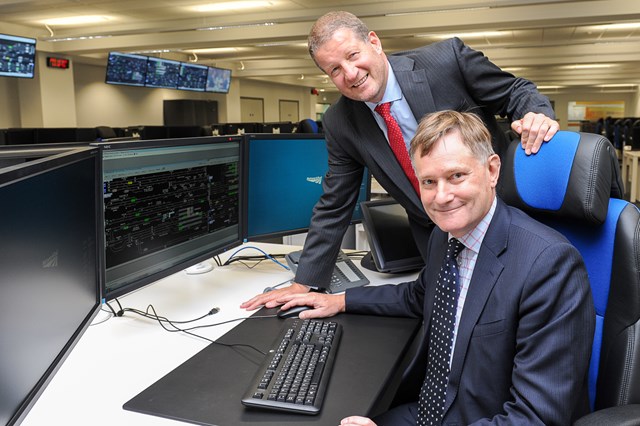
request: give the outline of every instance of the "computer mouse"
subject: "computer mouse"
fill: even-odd
[[[300,312],[302,312],[308,310],[313,309],[312,307],[308,306],[300,305],[302,306],[295,306],[286,310],[279,309],[276,314],[279,318],[285,319],[290,318],[297,318]]]

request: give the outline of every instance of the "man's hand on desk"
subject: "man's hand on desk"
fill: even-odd
[[[296,283],[292,283],[290,286],[260,294],[241,304],[240,307],[247,310],[254,310],[262,306],[269,308],[273,308],[278,306],[283,303],[278,301],[281,297],[292,294],[303,294],[309,292],[309,287]]]
[[[345,311],[345,294],[343,293],[334,295],[312,292],[305,294],[288,294],[276,300],[284,305],[279,309],[286,310],[298,306],[307,306],[313,308],[299,313],[299,318],[303,319],[320,318],[330,317]]]

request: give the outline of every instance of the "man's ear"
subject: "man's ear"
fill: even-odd
[[[501,162],[500,157],[496,154],[492,154],[487,161],[487,166],[488,168],[491,187],[494,188],[497,186],[498,179],[500,174]]]
[[[373,47],[375,51],[379,54],[382,53],[382,46],[381,41],[377,35],[374,31],[370,31],[368,35],[369,39],[369,41]]]

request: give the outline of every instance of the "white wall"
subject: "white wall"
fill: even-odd
[[[18,78],[4,78],[0,77],[0,128],[21,127],[20,122],[20,103],[18,89]]]

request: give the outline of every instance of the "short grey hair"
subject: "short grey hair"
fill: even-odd
[[[327,13],[319,18],[314,24],[308,36],[308,47],[311,58],[315,61],[315,54],[319,48],[333,36],[335,32],[344,29],[348,29],[352,31],[354,35],[360,38],[364,41],[367,41],[370,30],[358,17],[349,12],[343,11],[333,11]]]

